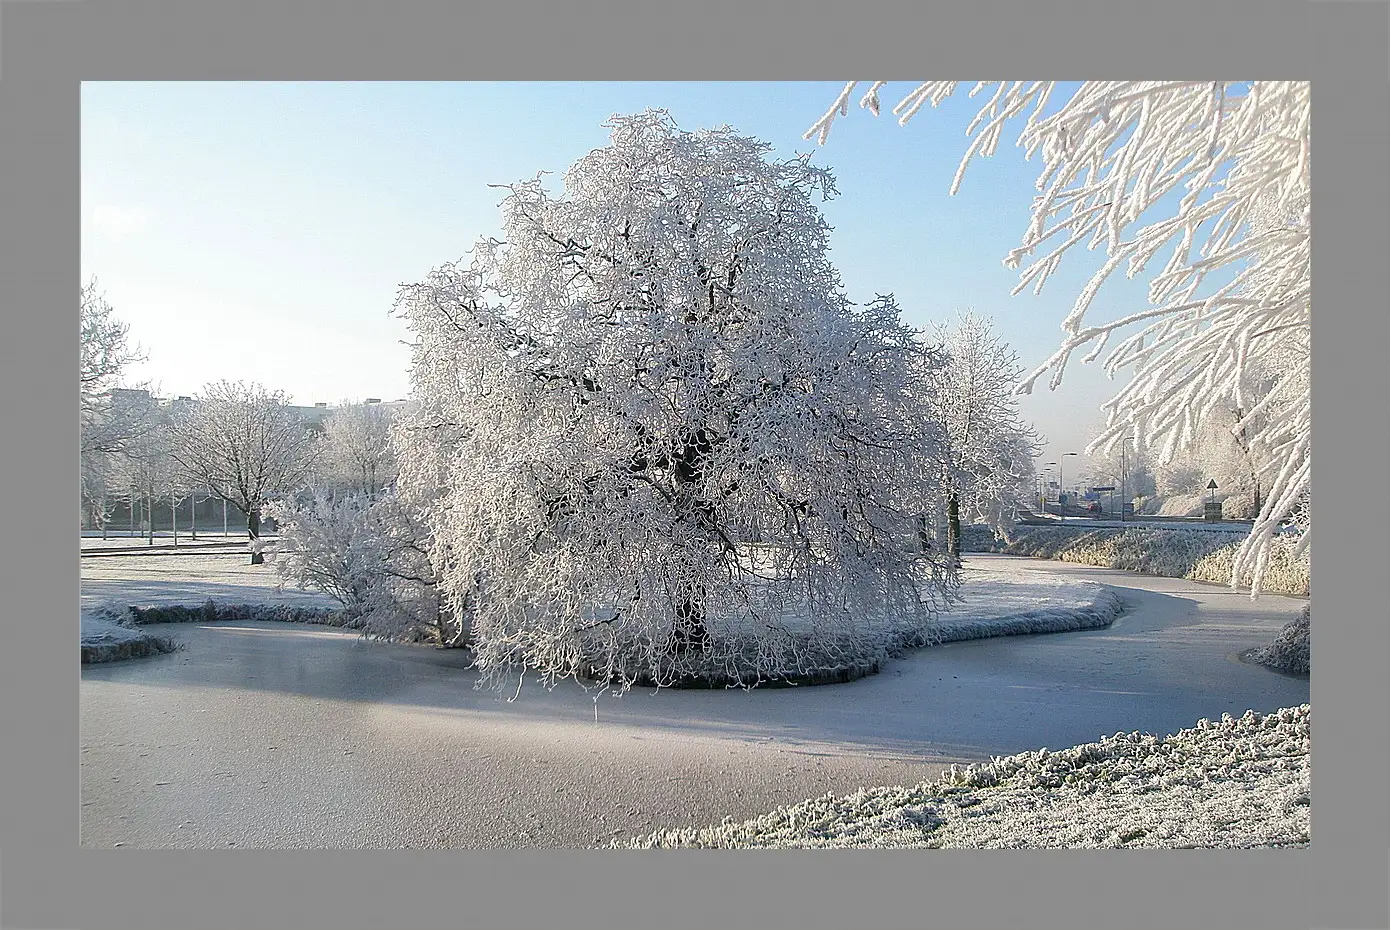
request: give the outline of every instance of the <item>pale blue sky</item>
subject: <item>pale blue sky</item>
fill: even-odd
[[[978,102],[960,96],[900,127],[886,111],[911,84],[888,85],[884,118],[853,107],[820,149],[800,136],[835,100],[840,83],[296,83],[84,83],[82,94],[82,275],[93,276],[150,359],[130,373],[134,380],[152,380],[164,395],[194,394],[211,379],[245,379],[289,392],[298,404],[408,394],[408,329],[390,313],[398,285],[421,280],[434,266],[461,258],[479,237],[498,232],[501,191],[488,187],[528,178],[543,170],[560,174],[581,155],[607,142],[603,124],[610,115],[665,107],[685,130],[727,124],[772,144],[780,157],[809,150],[835,173],[840,196],[820,206],[833,227],[832,254],[852,301],[864,303],[879,293],[894,292],[909,324],[925,327],[969,308],[989,317],[1030,370],[1058,347],[1062,319],[1102,256],[1077,250],[1040,295],[1008,296],[1018,277],[1001,263],[1023,234],[1040,163],[1026,162],[1009,135],[995,158],[974,161],[956,198],[947,196]],[[1101,425],[1100,405],[1118,386],[1075,356],[1062,387],[1050,393],[1044,379],[1021,407],[1049,443],[1042,462],[1082,448]],[[1145,305],[1145,286],[1123,280],[1107,286],[1092,313],[1108,320]],[[1069,478],[1082,459],[1067,459]]]

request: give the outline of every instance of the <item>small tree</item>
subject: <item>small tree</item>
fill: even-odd
[[[762,676],[787,671],[806,642],[840,643],[882,616],[920,623],[955,580],[943,559],[916,550],[917,514],[933,509],[940,433],[928,416],[926,371],[937,359],[900,321],[891,297],[858,309],[848,302],[827,256],[827,227],[811,198],[833,192],[830,175],[805,158],[768,162],[768,146],[727,129],[681,133],[663,112],[613,119],[611,144],[581,159],[565,176],[565,197],[551,197],[537,180],[511,186],[503,203],[505,242],[479,242],[471,266],[447,265],[402,291],[398,306],[417,335],[412,380],[418,409],[407,425],[399,485],[424,503],[441,595],[455,615],[471,617],[478,666],[494,684],[528,667],[549,680],[592,673],[623,688],[639,673],[666,684],[694,664],[732,668],[747,659]]]
[[[327,481],[357,490],[371,501],[394,479],[395,461],[390,442],[391,413],[379,404],[344,404],[334,409],[324,420],[324,442],[319,465]]]
[[[313,466],[317,449],[317,440],[281,392],[267,392],[262,386],[223,381],[207,385],[193,401],[178,411],[172,419],[172,456],[187,478],[238,509],[246,517],[251,549],[251,564],[263,564],[264,558],[259,545],[263,506],[276,494],[293,491],[304,486]]]
[[[148,394],[128,400],[128,412],[132,419],[143,424],[138,432],[126,439],[120,452],[108,454],[107,458],[112,464],[113,483],[125,491],[133,513],[143,507],[145,528],[148,542],[153,545],[155,528],[154,511],[157,502],[162,503],[175,488],[179,479],[178,467],[172,456],[172,438],[168,416]]]
[[[1139,324],[1140,330],[1122,338],[1104,362],[1109,373],[1132,369],[1130,380],[1106,406],[1108,427],[1088,451],[1104,451],[1132,435],[1168,462],[1195,439],[1202,422],[1220,411],[1239,411],[1238,431],[1262,456],[1257,471],[1270,475],[1270,487],[1250,536],[1233,564],[1232,585],[1249,571],[1257,594],[1275,535],[1287,521],[1306,528],[1311,467],[1311,407],[1309,402],[1311,94],[1309,81],[1086,82],[1053,112],[1046,112],[1057,82],[977,82],[970,94],[991,93],[967,131],[975,134],[951,187],[956,193],[971,157],[993,155],[1008,121],[1026,117],[1018,142],[1030,156],[1041,151],[1044,162],[1029,225],[1021,245],[1005,259],[1012,269],[1043,248],[1048,250],[1024,269],[1017,290],[1040,289],[1075,245],[1105,246],[1107,261],[1083,289],[1063,324],[1066,336],[1061,348],[1023,381],[1025,390],[1049,370],[1056,388],[1074,351],[1093,345],[1085,360],[1097,358],[1111,337]],[[1150,306],[1093,326],[1085,320],[1103,283],[1122,268],[1136,276],[1167,249],[1169,256],[1151,282]],[[935,81],[918,84],[893,109],[902,124],[953,95],[960,82]],[[846,115],[856,82],[848,83],[830,110],[805,134],[825,142],[836,115]],[[1262,395],[1250,394],[1251,373],[1260,368],[1277,373],[1277,382]],[[859,104],[878,114],[881,82],[874,82]],[[1305,530],[1297,551],[1306,549],[1312,538]]]
[[[1016,389],[1022,373],[1016,356],[993,329],[988,320],[971,313],[962,314],[955,326],[938,325],[933,336],[946,349],[946,363],[931,372],[934,419],[941,423],[947,439],[941,477],[948,510],[948,550],[954,560],[960,557],[960,520],[963,509],[970,520],[981,516],[1001,528],[1029,498],[1039,440],[1032,429],[1021,421]]]

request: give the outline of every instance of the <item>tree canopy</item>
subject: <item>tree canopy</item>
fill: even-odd
[[[548,193],[540,178],[509,186],[502,204],[504,239],[478,242],[471,263],[446,264],[401,292],[397,306],[416,334],[412,380],[416,409],[403,428],[411,448],[401,453],[403,492],[427,501],[441,595],[472,622],[478,666],[490,680],[532,667],[547,679],[586,674],[624,686],[640,671],[668,683],[693,662],[729,666],[748,661],[761,674],[797,666],[808,643],[826,646],[890,616],[920,622],[951,589],[955,577],[939,554],[917,551],[917,517],[936,508],[935,466],[943,437],[929,415],[927,371],[941,361],[900,319],[892,297],[853,306],[827,256],[828,227],[813,200],[834,193],[831,176],[805,157],[771,162],[767,145],[726,128],[684,133],[663,112],[613,118],[611,144],[584,157],[565,174],[562,195]]]

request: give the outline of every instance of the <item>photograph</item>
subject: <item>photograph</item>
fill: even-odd
[[[84,849],[423,850],[882,849],[1285,849],[1311,846],[1311,81],[82,81],[80,89],[80,847]]]

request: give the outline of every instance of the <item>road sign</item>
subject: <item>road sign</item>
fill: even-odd
[[[1218,485],[1215,481],[1215,479],[1210,479],[1210,480],[1206,487],[1210,490],[1214,490],[1218,488]]]
[[[1117,489],[1113,486],[1101,486],[1089,488],[1091,492],[1109,492]]]

